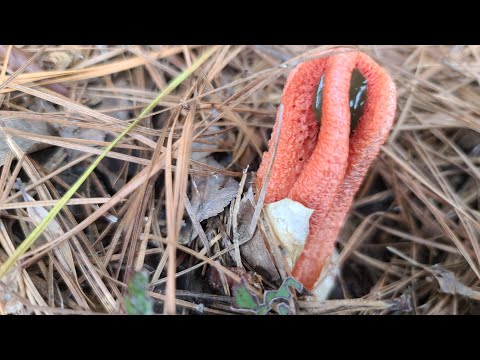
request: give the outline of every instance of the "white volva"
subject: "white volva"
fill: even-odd
[[[285,254],[287,262],[291,270],[302,250],[308,236],[309,228],[309,220],[314,210],[306,207],[300,203],[288,198],[266,205],[266,212],[277,239],[285,249]],[[335,284],[335,276],[338,272],[338,269],[334,269],[321,283],[318,283],[313,292],[319,301],[326,300]],[[333,261],[339,255],[335,252],[332,257]]]
[[[308,236],[309,228],[309,220],[313,210],[306,207],[300,203],[287,198],[266,205],[267,210],[267,214],[277,237],[286,251],[286,259],[291,269],[297,258],[303,249],[305,243]]]

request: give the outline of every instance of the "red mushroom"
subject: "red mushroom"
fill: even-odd
[[[307,240],[293,268],[292,275],[310,291],[314,288],[324,266],[334,251],[334,244],[353,199],[371,163],[376,157],[392,126],[396,105],[396,93],[394,84],[384,69],[363,53],[346,49],[337,49],[329,55],[299,64],[288,77],[281,100],[284,106],[282,125],[276,155],[271,171],[265,199],[266,205],[287,198],[314,210],[310,220]],[[262,188],[272,156],[275,135],[278,130],[278,121],[274,127],[268,150],[264,155],[258,173],[258,187]]]

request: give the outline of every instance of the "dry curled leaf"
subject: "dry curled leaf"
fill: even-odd
[[[252,238],[244,244],[240,246],[240,251],[242,256],[260,275],[273,281],[279,280],[280,276],[274,264],[274,262],[270,253],[258,228],[257,229]],[[239,235],[239,243],[242,243],[249,235],[249,228],[255,210],[253,204],[253,192],[251,186],[240,202],[239,211],[233,216],[237,216],[238,229]]]
[[[42,67],[46,70],[64,70],[70,67],[75,62],[83,58],[82,52],[72,46],[66,46],[72,50],[50,51],[45,53],[41,58],[40,62]]]
[[[194,183],[194,187],[192,199],[192,207],[196,215],[199,222],[210,218],[217,215],[223,211],[225,207],[229,205],[236,195],[238,190],[238,182],[234,179],[217,173],[206,176],[208,177],[195,175],[193,178]],[[221,169],[221,165],[212,158],[207,158],[204,161],[207,165]]]
[[[469,287],[465,285],[458,280],[453,272],[449,271],[442,266],[437,264],[429,268],[437,280],[439,284],[441,292],[449,294],[457,294],[476,300],[480,300],[480,292],[476,291]]]

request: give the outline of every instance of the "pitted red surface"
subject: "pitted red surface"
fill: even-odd
[[[332,253],[336,238],[355,195],[370,165],[376,157],[392,126],[396,105],[396,97],[395,86],[386,72],[368,56],[360,52],[344,50],[333,55],[312,60],[298,65],[289,76],[282,97],[284,107],[283,122],[276,156],[270,176],[266,197],[266,203],[277,201],[287,197],[315,210],[311,218],[309,235],[303,251],[294,267],[292,275],[308,289],[313,288],[326,262]],[[349,92],[351,75],[354,68],[358,68],[367,80],[367,98],[364,112],[354,133],[350,136],[350,123]],[[322,99],[322,118],[320,132],[313,111],[313,104],[316,87],[324,73],[325,77]],[[278,128],[276,123],[269,144],[269,151],[265,153],[258,174],[258,186],[262,187],[271,158],[273,143]]]

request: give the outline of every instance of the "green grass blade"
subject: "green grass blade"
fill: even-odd
[[[0,279],[4,276],[11,267],[33,244],[38,237],[39,237],[50,222],[60,211],[80,187],[101,161],[116,145],[119,141],[135,127],[141,119],[147,115],[164,97],[170,93],[184,81],[208,59],[219,47],[215,46],[209,49],[199,57],[197,61],[171,81],[168,85],[142,112],[116,139],[109,144],[109,145],[86,170],[81,176],[55,205],[48,214],[19,246],[15,251],[0,268]]]

